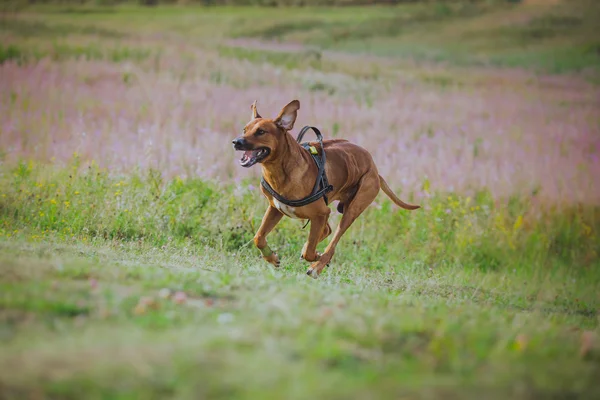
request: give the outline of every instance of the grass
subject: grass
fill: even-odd
[[[56,61],[62,61],[67,59],[84,60],[107,60],[113,62],[120,62],[128,60],[141,61],[150,57],[150,50],[124,47],[103,48],[93,45],[78,46],[74,45],[55,44],[51,47],[41,49],[37,48],[20,48],[15,45],[0,45],[0,64],[11,61],[17,62],[19,64],[25,64],[35,62],[47,58]]]
[[[598,351],[590,340],[598,331],[598,260],[600,212],[597,208],[549,209],[537,217],[535,208],[516,199],[498,204],[484,191],[474,198],[433,194],[422,212],[409,213],[393,209],[387,200],[367,211],[345,236],[333,263],[315,284],[304,275],[306,266],[297,259],[306,234],[295,221],[285,220],[269,238],[283,259],[283,268],[276,271],[264,263],[249,243],[261,219],[264,202],[248,183],[222,187],[196,180],[163,181],[156,172],[119,177],[75,158],[69,166],[22,164],[3,170],[3,187],[7,189],[0,199],[0,239],[2,342],[0,365],[4,393],[19,397],[37,393],[70,398],[86,393],[87,398],[124,396],[175,397],[303,398],[313,396],[394,398],[398,396],[477,397],[484,389],[492,398],[597,395]]]
[[[2,31],[16,37],[35,37],[39,39],[77,34],[105,38],[120,38],[133,32],[151,34],[155,24],[168,25],[170,35],[180,35],[205,44],[223,38],[256,38],[269,41],[295,42],[325,50],[350,52],[424,61],[441,61],[453,64],[510,66],[535,69],[542,72],[563,73],[582,71],[597,73],[600,60],[597,49],[600,39],[595,28],[600,12],[597,2],[587,0],[578,0],[574,2],[556,2],[530,4],[461,2],[431,5],[422,3],[372,7],[314,8],[295,8],[293,13],[288,13],[289,8],[233,7],[163,7],[144,9],[127,5],[77,8],[71,7],[62,8],[50,7],[25,8],[26,16],[29,9],[43,12],[44,20],[4,20],[1,26]]]
[[[110,7],[34,6],[0,18],[0,372],[0,398],[419,398],[471,399],[597,398],[600,375],[600,207],[600,143],[598,139],[597,35],[591,28],[599,9],[592,1],[575,3],[502,5],[487,4],[345,8],[160,7],[150,10],[128,5]],[[249,117],[249,106],[256,98],[260,114],[273,116],[294,97],[302,102],[295,130],[309,124],[319,127],[326,137],[346,137],[370,150],[381,173],[402,199],[424,206],[412,213],[399,209],[381,194],[343,237],[332,262],[317,281],[305,277],[308,265],[298,258],[309,230],[299,221],[284,219],[267,239],[283,260],[277,271],[263,261],[251,242],[267,205],[257,189],[259,170],[241,168],[230,144]],[[330,221],[335,228],[341,216],[334,211]]]
[[[588,314],[579,314],[576,299],[563,298],[576,283],[537,282],[513,278],[503,283],[446,273],[430,276],[410,268],[396,276],[386,276],[373,271],[357,270],[313,284],[294,268],[272,273],[247,253],[233,257],[207,248],[198,253],[173,248],[159,249],[137,244],[95,243],[90,245],[53,243],[52,239],[44,243],[3,242],[1,251],[3,276],[9,275],[3,291],[3,349],[1,359],[4,394],[18,398],[44,392],[48,397],[87,398],[123,397],[304,398],[311,396],[342,398],[448,397],[453,398],[477,398],[483,393],[492,398],[534,398],[555,396],[590,397],[597,396],[598,350],[587,350],[585,339],[598,320]],[[568,305],[546,306],[535,298],[540,292],[555,294]],[[165,288],[186,293],[183,303],[159,296]]]

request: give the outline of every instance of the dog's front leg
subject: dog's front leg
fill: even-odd
[[[269,206],[263,218],[260,226],[254,238],[254,242],[256,246],[261,252],[264,259],[276,267],[279,267],[280,263],[279,257],[270,248],[267,242],[266,237],[279,222],[283,216],[283,214],[275,208],[271,206]]]
[[[323,236],[326,236],[326,230],[329,229],[329,234],[331,230],[327,222],[329,214],[325,215],[321,215],[311,218],[310,221],[311,226],[309,236],[307,241],[304,246],[302,250],[301,257],[305,260],[311,262],[317,261],[320,258],[320,254],[316,252],[316,248],[318,243],[322,240]]]

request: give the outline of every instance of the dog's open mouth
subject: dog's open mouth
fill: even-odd
[[[249,150],[245,151],[240,161],[240,165],[247,168],[261,161],[267,157],[270,153],[270,149],[265,147],[261,147],[261,148],[253,150]]]

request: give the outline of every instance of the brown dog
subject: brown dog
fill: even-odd
[[[334,189],[326,195],[330,201],[339,200],[338,209],[343,215],[332,239],[321,256],[316,250],[317,245],[331,234],[332,230],[327,220],[331,211],[322,198],[301,207],[291,207],[282,203],[261,186],[261,190],[270,203],[254,239],[255,244],[266,260],[278,268],[280,262],[278,256],[268,246],[266,238],[284,215],[291,218],[308,219],[311,223],[309,237],[302,250],[301,258],[313,263],[307,271],[308,276],[316,278],[330,261],[341,237],[359,215],[371,204],[381,189],[397,205],[408,210],[419,209],[417,205],[406,204],[395,195],[381,176],[369,152],[363,148],[342,139],[323,140],[323,146],[326,153],[325,174]],[[275,119],[262,118],[257,112],[256,101],[251,105],[252,119],[244,128],[244,134],[233,141],[235,150],[244,151],[240,164],[247,168],[257,163],[261,163],[264,180],[281,196],[287,199],[296,200],[304,198],[310,194],[318,177],[318,168],[310,153],[297,142],[289,132],[293,128],[300,105],[299,100],[294,100],[284,107]],[[315,142],[310,144],[316,147],[320,155],[322,150],[320,145]]]

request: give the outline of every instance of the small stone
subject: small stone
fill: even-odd
[[[329,318],[333,313],[332,309],[327,307],[322,310],[322,317],[325,318]]]
[[[187,298],[187,295],[183,292],[179,291],[180,292],[176,292],[173,297],[173,301],[178,304],[182,304],[186,302]]]
[[[171,294],[171,290],[167,288],[164,288],[160,290],[158,294],[159,297],[165,299],[169,298]]]
[[[138,304],[143,306],[147,308],[156,309],[160,308],[159,307],[159,303],[153,297],[147,296],[143,296],[145,297],[141,297]]]

